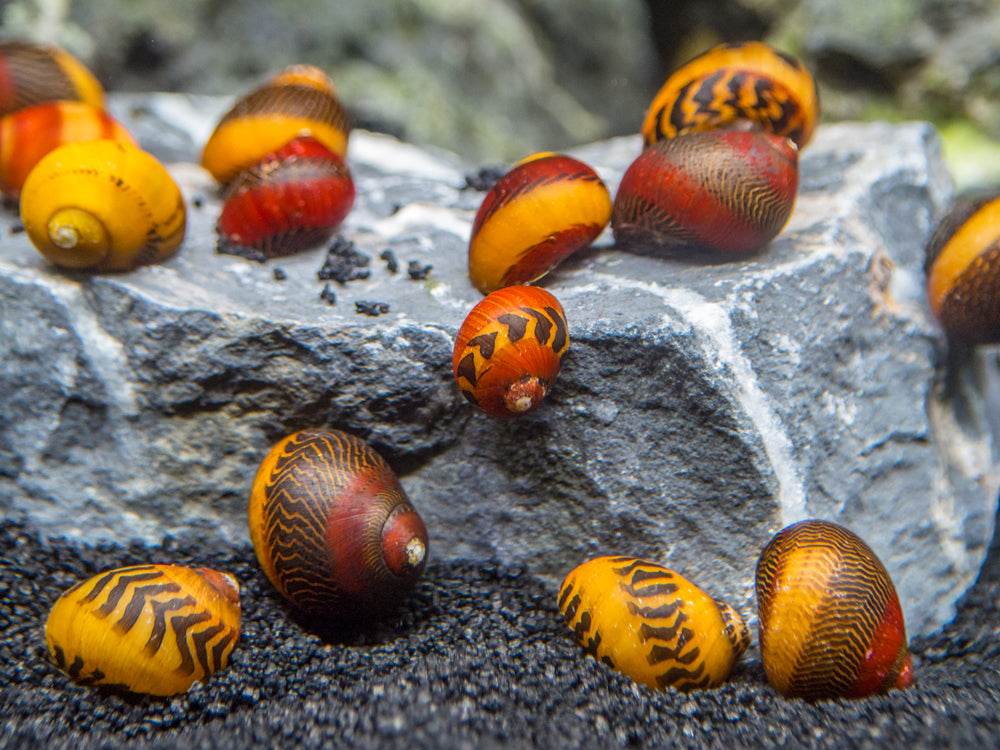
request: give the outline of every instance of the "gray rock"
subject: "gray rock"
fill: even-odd
[[[189,234],[180,253],[165,264],[114,277],[60,272],[41,259],[5,214],[0,248],[0,515],[27,518],[45,533],[86,540],[158,541],[163,535],[246,542],[245,503],[254,472],[271,442],[300,427],[330,425],[365,437],[390,461],[430,528],[432,556],[521,560],[554,586],[575,565],[599,553],[632,554],[661,560],[751,615],[754,567],[760,548],[782,525],[810,516],[839,521],[861,534],[884,560],[898,586],[911,634],[925,632],[951,617],[954,603],[976,576],[993,531],[998,482],[986,395],[996,366],[978,358],[942,378],[940,341],[922,291],[922,243],[952,192],[932,127],[916,124],[825,125],[802,155],[800,196],[787,230],[759,256],[708,266],[638,256],[613,249],[609,232],[543,282],[565,305],[573,342],[555,389],[537,411],[517,420],[493,420],[465,403],[451,379],[451,352],[457,328],[480,296],[466,279],[466,238],[482,193],[463,187],[470,167],[454,157],[357,130],[348,155],[359,195],[342,232],[372,258],[369,279],[333,285],[335,305],[320,300],[322,248],[266,265],[214,253],[213,225],[219,205],[210,179],[191,163],[170,164],[190,201]],[[170,140],[172,158],[190,161],[225,101],[164,95],[114,104],[147,148]],[[575,149],[614,187],[641,144],[629,136]],[[355,313],[357,300],[387,302],[389,313],[373,318]],[[404,271],[409,259],[434,266],[426,280],[412,281]],[[392,274],[377,256],[386,247],[396,252],[402,271]]]

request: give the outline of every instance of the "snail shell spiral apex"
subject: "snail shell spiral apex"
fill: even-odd
[[[0,116],[40,102],[63,100],[81,101],[98,108],[104,108],[104,90],[92,73],[78,59],[59,47],[16,41],[0,43]]]

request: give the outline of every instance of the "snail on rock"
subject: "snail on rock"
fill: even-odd
[[[544,289],[528,286],[507,286],[489,294],[471,310],[459,330],[453,352],[453,374],[464,398],[489,414],[499,417],[514,417],[522,415],[537,407],[551,387],[560,370],[562,357],[569,347],[568,328],[564,311],[557,299]]]
[[[166,697],[187,691],[195,681],[202,681],[226,666],[240,634],[241,609],[238,584],[231,575],[204,568],[190,568],[174,565],[140,565],[103,572],[69,589],[55,602],[44,626],[47,649],[54,663],[76,681],[89,686],[101,686]]]
[[[743,619],[732,607],[711,597],[676,573],[658,564],[631,557],[597,557],[575,568],[565,579],[560,590],[558,604],[567,624],[588,654],[637,682],[654,689],[673,687],[682,691],[717,687],[727,679],[733,667],[749,645],[749,631]]]
[[[295,432],[278,442],[265,457],[253,482],[248,511],[250,536],[262,569],[276,589],[301,612],[343,624],[353,618],[367,619],[395,608],[419,578],[426,563],[428,540],[425,525],[405,494],[395,474],[381,456],[361,439],[337,430],[312,429]]]
[[[0,42],[0,116],[40,102],[60,100],[81,101],[102,109],[104,105],[104,90],[92,73],[78,60],[68,52],[56,46],[35,44],[21,41]]]
[[[883,564],[865,542],[843,526],[820,520],[808,520],[790,525],[774,536],[762,550],[756,569],[756,593],[758,604],[761,659],[770,684],[783,696],[808,699],[857,698],[909,686],[914,678],[903,617],[896,590]]]

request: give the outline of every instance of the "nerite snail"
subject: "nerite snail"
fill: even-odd
[[[276,444],[264,459],[253,482],[248,509],[248,520],[251,539],[261,566],[276,589],[301,612],[338,621],[375,616],[395,608],[419,578],[427,560],[428,538],[424,523],[404,493],[395,474],[381,456],[361,439],[340,431],[316,429],[293,433]]]
[[[756,567],[756,593],[758,604],[761,659],[770,684],[782,695],[812,700],[834,698],[856,698],[909,686],[914,678],[903,617],[896,590],[883,564],[865,542],[843,526],[820,520],[809,520],[790,525],[774,536],[762,551]]]
[[[88,686],[102,686],[165,697],[187,691],[195,681],[202,681],[226,666],[239,637],[241,614],[238,583],[231,575],[204,568],[190,568],[174,565],[140,565],[104,572],[67,590],[54,604],[45,624],[46,643],[52,662],[76,681]]]
[[[631,557],[598,557],[577,567],[565,579],[560,590],[558,604],[567,624],[588,654],[640,683],[655,689],[673,687],[681,691],[716,687],[727,679],[733,667],[749,645],[749,631],[741,616],[730,606],[713,598],[672,570],[651,562]]]
[[[35,44],[18,41],[0,42],[0,116],[39,102],[61,100],[81,101],[101,109],[104,103],[104,90],[92,73],[78,60],[68,52],[56,46]]]

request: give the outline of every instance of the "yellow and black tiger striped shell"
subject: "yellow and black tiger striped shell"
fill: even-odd
[[[62,100],[81,101],[99,108],[104,107],[104,90],[90,70],[68,52],[56,46],[36,44],[20,41],[0,42],[0,116],[40,102]]]
[[[914,680],[903,615],[895,588],[883,564],[865,542],[843,526],[822,520],[809,520],[790,525],[774,536],[761,552],[756,571],[756,590],[759,618],[759,639],[762,662],[770,684],[782,695],[807,699],[856,698],[909,686]]]
[[[558,605],[567,623],[588,654],[640,683],[655,689],[673,687],[682,691],[717,687],[727,679],[737,661],[749,646],[749,631],[742,617],[730,606],[713,598],[676,573],[660,565],[633,557],[617,556],[595,558],[577,567],[565,579],[560,590]]]
[[[45,624],[46,645],[53,662],[74,680],[88,686],[101,686],[166,697],[187,691],[195,681],[203,681],[226,666],[239,637],[241,614],[238,583],[231,575],[204,568],[190,568],[174,565],[140,565],[103,572],[67,590],[55,603]]]

